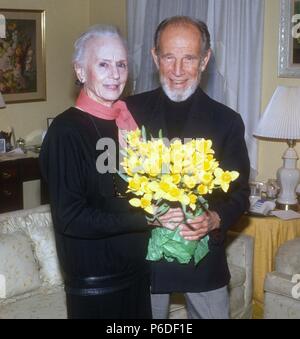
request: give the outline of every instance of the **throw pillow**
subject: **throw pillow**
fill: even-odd
[[[50,212],[44,212],[42,213],[37,213],[29,214],[25,219],[27,224],[26,228],[29,235],[33,242],[35,249],[35,253],[40,265],[40,276],[44,284],[49,285],[62,285],[62,278],[58,261],[56,248],[53,227],[52,220]]]
[[[39,276],[39,271],[38,266],[35,260],[30,241],[26,235],[19,232],[8,234],[0,234],[0,274],[1,278],[0,289],[0,296],[3,298],[7,298],[28,292],[41,286],[41,282]]]

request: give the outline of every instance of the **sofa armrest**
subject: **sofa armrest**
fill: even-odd
[[[292,282],[292,277],[293,276],[273,271],[275,272],[268,273],[265,279],[264,286],[265,293],[266,292],[268,292],[273,294],[282,295],[286,296],[286,297],[294,299],[292,295],[292,290],[295,285],[296,284]]]
[[[246,276],[245,283],[245,303],[247,304],[251,303],[252,299],[253,273],[253,261],[254,241],[253,237],[246,235],[240,234],[235,232],[229,231],[227,235],[227,246],[226,248],[227,258],[229,265],[232,264],[245,269]]]
[[[237,266],[242,267],[246,267],[246,265],[252,263],[253,255],[253,244],[254,242],[253,237],[246,235],[240,234],[235,232],[229,231],[227,237],[226,253],[228,262]]]

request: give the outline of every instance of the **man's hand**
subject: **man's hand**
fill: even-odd
[[[181,208],[172,208],[166,213],[157,219],[159,219],[159,221],[152,222],[151,225],[158,226],[162,226],[171,230],[175,230],[178,226],[185,226],[183,225],[184,219],[184,214]]]
[[[210,232],[220,227],[220,219],[219,215],[215,212],[211,211],[207,211],[206,213],[202,215],[191,220],[187,220],[187,225],[180,225],[180,229],[181,229],[180,235],[187,240],[198,240],[204,237]]]

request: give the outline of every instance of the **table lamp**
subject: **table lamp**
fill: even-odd
[[[0,91],[0,108],[2,108],[6,107],[3,97]]]
[[[296,209],[298,201],[297,202],[296,188],[300,180],[300,171],[297,167],[297,161],[299,158],[295,149],[296,141],[300,139],[300,87],[291,87],[279,86],[275,91],[264,113],[261,118],[255,131],[253,136],[265,139],[270,139],[274,141],[286,141],[288,145],[288,149],[284,153],[282,157],[283,161],[283,166],[277,170],[277,180],[280,187],[280,192],[277,199],[277,204],[278,208],[287,210],[292,209]]]

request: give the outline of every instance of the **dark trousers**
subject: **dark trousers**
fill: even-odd
[[[84,296],[72,295],[67,293],[67,302],[68,318],[71,319],[152,319],[151,307],[151,303],[149,282],[148,278],[141,279],[141,280],[134,283],[129,287],[120,291],[102,295]]]

